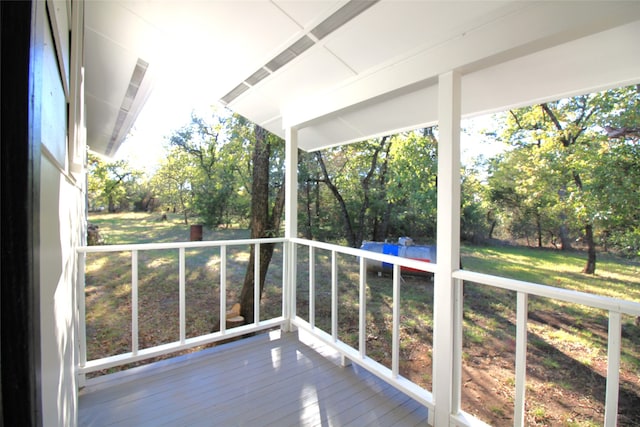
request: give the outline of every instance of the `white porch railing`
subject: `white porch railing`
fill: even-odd
[[[78,369],[81,384],[86,373],[133,362],[249,333],[280,326],[286,330],[297,327],[306,331],[339,351],[345,360],[358,364],[409,395],[429,408],[431,425],[436,403],[431,392],[401,376],[399,372],[400,358],[400,302],[402,298],[400,272],[403,267],[437,274],[437,265],[424,262],[308,240],[296,239],[267,239],[83,247],[77,250],[82,254],[92,252],[116,252],[129,251],[132,255],[132,348],[130,352],[87,362],[84,302],[84,263],[80,269],[81,278],[78,282],[80,359]],[[461,270],[453,272],[452,283],[456,296],[456,306],[439,308],[451,311],[454,334],[452,341],[454,360],[452,377],[453,391],[453,410],[451,416],[451,425],[472,426],[486,424],[461,410],[463,311],[463,280],[486,286],[510,290],[517,293],[514,425],[524,426],[525,412],[527,327],[529,294],[605,310],[609,311],[608,366],[605,408],[605,427],[615,426],[617,421],[621,344],[622,315],[640,316],[640,303],[600,296]],[[226,298],[226,249],[230,246],[256,245],[256,253],[259,253],[259,244],[284,243],[282,315],[261,321],[257,286],[255,293],[255,323],[227,330],[225,326]],[[145,349],[138,349],[137,278],[137,259],[139,251],[174,248],[179,254],[180,339],[175,342]],[[185,248],[220,247],[220,331],[193,338],[185,338]],[[390,369],[366,355],[367,325],[366,266],[368,259],[393,265],[391,364]],[[359,267],[358,312],[358,344],[357,349],[339,339],[338,296],[338,255],[352,257]],[[316,323],[316,277],[317,267],[314,254],[318,250],[328,251],[331,259],[330,330],[322,330]],[[309,252],[308,282],[309,294],[308,320],[298,317],[296,291],[299,279],[296,270],[298,252],[302,247]],[[254,277],[259,277],[259,262],[255,263]],[[434,348],[433,359],[440,357]]]
[[[436,264],[330,244],[302,239],[290,239],[293,244],[291,251],[295,258],[299,246],[306,247],[309,252],[309,274],[308,278],[309,294],[308,322],[297,316],[295,310],[292,313],[291,324],[308,332],[340,352],[343,357],[361,366],[429,408],[429,423],[433,424],[434,399],[431,392],[403,377],[399,374],[400,356],[400,329],[401,267],[428,272],[435,273]],[[393,280],[391,369],[367,356],[366,344],[367,336],[367,326],[366,322],[367,304],[366,282],[368,261],[375,261],[393,265],[392,282]],[[338,338],[339,319],[338,314],[338,267],[337,254],[351,256],[359,266],[358,312],[358,349],[352,347]],[[328,251],[331,255],[331,328],[328,332],[317,327],[315,316],[316,275],[315,254],[317,249]],[[295,271],[291,271],[291,278],[297,278]],[[291,289],[294,293],[298,286],[292,286]],[[295,295],[291,295],[292,301],[296,301]]]
[[[259,287],[255,286],[254,303],[254,323],[226,330],[227,294],[227,248],[235,246],[249,247],[254,244],[256,257],[254,275],[256,282],[260,274],[259,265],[260,245],[268,243],[284,243],[285,239],[274,238],[270,239],[249,239],[239,240],[165,243],[94,246],[78,247],[80,262],[77,296],[78,301],[79,361],[78,371],[80,386],[84,384],[86,374],[159,356],[279,326],[286,325],[286,320],[282,315],[268,319],[260,319],[260,308]],[[93,360],[87,360],[85,297],[85,253],[131,252],[131,351],[125,353]],[[140,349],[138,335],[138,253],[144,251],[159,250],[162,249],[178,250],[179,275],[179,340],[148,348]],[[220,328],[218,332],[190,338],[186,337],[185,249],[210,248],[217,246],[220,250],[220,275],[219,292]],[[287,302],[284,297],[281,313],[285,311],[284,306]],[[283,273],[283,289],[285,289],[284,277]],[[285,253],[288,248],[284,244]]]
[[[457,315],[454,324],[457,335],[462,336],[462,280],[488,286],[517,292],[516,321],[516,332],[514,426],[525,426],[526,359],[528,307],[528,299],[530,295],[544,297],[554,300],[578,304],[588,307],[606,310],[609,314],[606,390],[604,427],[613,427],[617,425],[621,350],[622,315],[640,316],[640,303],[527,282],[461,270],[453,273],[456,283],[457,300],[459,305],[455,311]],[[460,402],[461,388],[461,351],[457,351],[454,363],[454,394]],[[451,421],[465,423],[463,417],[453,415]]]

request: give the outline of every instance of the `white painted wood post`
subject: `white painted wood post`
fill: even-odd
[[[131,290],[132,294],[131,305],[131,319],[132,325],[131,329],[132,335],[132,355],[135,356],[138,354],[139,346],[139,334],[138,330],[139,326],[138,319],[139,315],[138,310],[138,281],[139,277],[138,268],[138,250],[132,250],[131,255],[132,270],[131,275]]]
[[[78,253],[78,277],[76,289],[77,313],[77,330],[79,367],[83,369],[86,365],[87,359],[86,321],[86,301],[85,294],[86,272],[86,252]],[[78,387],[84,387],[86,383],[86,374],[78,372],[77,377]]]
[[[298,196],[297,192],[298,182],[297,170],[298,158],[298,136],[297,129],[289,127],[285,129],[285,175],[285,238],[289,239],[297,237],[297,202]],[[286,270],[286,279],[284,283],[283,296],[286,302],[284,316],[286,320],[286,331],[292,331],[291,319],[295,318],[296,308],[296,297],[295,293],[296,289],[296,245],[290,242],[285,242]]]
[[[315,295],[316,291],[315,276],[315,249],[313,246],[309,246],[309,279],[309,306],[308,310],[309,314],[309,323],[312,329],[316,328],[315,327]]]
[[[462,382],[462,366],[463,344],[463,316],[464,306],[463,295],[464,297],[463,281],[455,278],[454,285],[454,307],[453,334],[452,338],[453,342],[452,359],[452,403],[451,412],[454,414],[461,412]]]
[[[339,325],[338,318],[338,270],[337,253],[334,249],[331,252],[331,332],[332,340],[335,344],[338,340],[338,329]]]
[[[605,414],[604,427],[613,427],[617,425],[619,397],[621,351],[622,317],[620,312],[609,311],[609,318],[608,343],[608,362],[606,388],[605,409]]]
[[[185,248],[182,246],[179,250],[179,340],[181,345],[185,344],[186,338],[186,271]]]
[[[226,264],[227,254],[227,246],[223,244],[220,248],[220,284],[219,288],[220,312],[220,322],[219,329],[222,334],[225,334],[226,330],[226,303],[227,305],[226,298],[227,290],[226,292],[227,274]]]
[[[366,288],[366,282],[367,274],[366,267],[367,259],[361,256],[360,261],[359,293],[359,353],[360,359],[365,359],[366,354],[367,320],[366,316],[367,314],[366,303],[367,299]]]
[[[393,292],[392,323],[392,378],[397,379],[399,374],[400,344],[400,294],[401,272],[401,267],[397,264],[393,264],[393,287],[392,294]]]
[[[449,72],[439,76],[438,105],[439,122],[437,212],[437,266],[434,282],[434,326],[433,349],[433,393],[435,404],[434,424],[439,427],[448,426],[450,422],[450,416],[454,408],[459,408],[459,402],[453,402],[453,343],[457,341],[454,336],[455,327],[455,287],[452,272],[459,269],[460,251],[460,132],[461,80],[458,72]]]
[[[516,345],[515,368],[515,390],[514,413],[514,427],[521,427],[525,426],[525,419],[526,377],[527,355],[527,336],[528,330],[527,326],[528,318],[528,294],[524,292],[517,292],[516,333]]]
[[[260,317],[260,269],[261,257],[260,253],[261,249],[261,245],[257,242],[254,246],[254,309],[253,307],[254,315],[254,325],[259,325]]]

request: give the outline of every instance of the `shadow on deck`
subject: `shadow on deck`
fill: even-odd
[[[301,333],[283,333],[275,331],[209,349],[90,380],[79,394],[79,426],[86,426],[359,426],[404,426],[427,425],[428,409],[357,365],[342,367],[340,355],[329,347]]]

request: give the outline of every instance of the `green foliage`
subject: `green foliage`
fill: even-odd
[[[174,132],[169,139],[175,157],[180,158],[183,165],[187,165],[191,172],[190,176],[184,175],[178,180],[184,184],[185,191],[189,191],[189,205],[200,217],[207,226],[217,226],[223,223],[229,206],[225,201],[233,194],[236,187],[236,182],[230,170],[234,163],[223,161],[229,154],[229,150],[224,140],[224,132],[225,118],[213,116],[209,123],[202,118],[192,115],[191,122]]]
[[[481,182],[478,176],[478,172],[472,168],[464,168],[462,173],[461,204],[461,239],[467,241],[477,243],[484,241],[488,238],[491,225],[491,209],[487,202],[486,186]]]
[[[640,255],[640,146],[636,143],[621,142],[608,140],[602,143],[598,153],[599,160],[593,171],[592,192],[597,195],[595,201],[597,212],[595,221],[601,225],[601,240],[604,247],[615,247],[632,257]]]
[[[88,152],[88,171],[87,175],[88,183],[88,202],[90,210],[98,210],[105,209],[110,212],[114,212],[118,210],[129,210],[141,193],[141,180],[143,175],[141,171],[134,170],[126,160],[120,160],[113,162],[107,162],[94,154]]]
[[[493,235],[496,223],[503,237],[526,240],[532,246],[568,247],[583,235],[586,225],[591,226],[602,246],[619,248],[634,257],[640,250],[640,152],[638,122],[640,115],[637,88],[629,87],[509,111],[496,134],[509,146],[502,154],[481,166],[488,169],[486,179],[482,170],[470,167],[462,169],[461,238],[477,243]],[[423,241],[435,240],[437,195],[437,134],[434,127],[328,149],[315,153],[300,153],[298,166],[299,228],[305,237],[357,245],[363,240],[393,239],[406,234]],[[153,195],[162,200],[166,208],[183,214],[186,221],[190,215],[197,215],[209,226],[237,224],[247,226],[251,204],[252,164],[254,125],[239,116],[214,113],[209,119],[193,116],[191,122],[173,133],[169,139],[171,149],[152,183]],[[270,196],[272,200],[283,185],[284,141],[270,134]],[[144,188],[140,187],[138,199],[145,199]]]
[[[386,225],[385,219],[389,205],[386,196],[386,179],[390,159],[389,150],[393,145],[387,136],[378,140],[374,140],[328,149],[308,155],[301,156],[300,169],[300,198],[303,204],[304,220],[300,223],[305,224],[304,232],[307,237],[335,241],[346,240],[346,244],[358,247],[361,241],[379,233]]]
[[[166,157],[161,161],[160,166],[151,181],[151,185],[154,190],[154,195],[161,200],[166,209],[175,212],[179,212],[183,214],[185,224],[188,223],[188,216],[192,212],[194,204],[194,194],[193,189],[195,184],[201,180],[200,172],[192,157],[180,149],[173,147],[169,151]]]
[[[300,224],[304,224],[305,236],[334,241],[346,239],[349,244],[358,246],[362,240],[381,240],[406,235],[432,240],[435,236],[437,157],[437,144],[430,129],[403,133],[388,137],[327,149],[319,153],[301,156],[300,169],[300,199],[304,207],[300,209]]]
[[[197,215],[204,224],[211,227],[235,225],[248,226],[248,220],[251,207],[251,191],[253,167],[251,155],[255,141],[254,132],[254,125],[242,117],[214,111],[210,117],[205,118],[192,115],[191,122],[174,132],[169,138],[169,153],[153,182],[157,193],[161,196],[164,204],[183,213],[186,222],[189,215]],[[278,189],[283,185],[284,151],[284,143],[280,138],[269,134],[270,158],[270,197],[274,198]]]
[[[415,131],[397,135],[392,138],[394,144],[391,153],[390,171],[388,185],[389,190],[388,195],[389,202],[393,204],[394,210],[393,221],[391,222],[390,233],[397,236],[408,235],[435,240],[437,196],[437,142],[430,129],[419,132]]]
[[[640,223],[638,213],[640,206],[640,160],[638,145],[638,118],[640,114],[640,98],[637,88],[627,87],[524,108],[510,112],[502,129],[501,138],[512,148],[491,161],[489,171],[489,196],[499,215],[502,223],[513,237],[531,239],[539,246],[559,243],[563,246],[570,244],[571,239],[579,238],[587,225],[591,226],[602,241],[612,245],[627,247],[630,253],[637,252],[638,245],[635,236]]]

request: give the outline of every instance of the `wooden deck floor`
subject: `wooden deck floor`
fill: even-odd
[[[339,356],[330,348],[313,342],[301,343],[297,333],[281,334],[277,331],[171,359],[93,380],[79,393],[79,426],[358,426],[427,426],[428,409],[356,365],[341,368]]]

